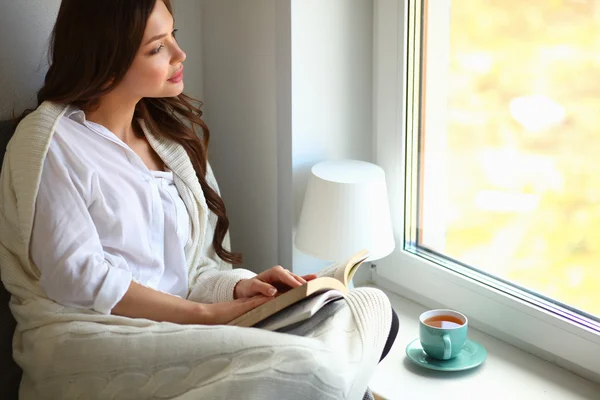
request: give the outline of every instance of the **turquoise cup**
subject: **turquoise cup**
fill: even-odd
[[[425,312],[420,316],[420,333],[419,337],[422,348],[430,357],[440,360],[448,360],[457,356],[461,351],[467,339],[468,321],[466,316],[456,311],[444,309],[438,309]]]

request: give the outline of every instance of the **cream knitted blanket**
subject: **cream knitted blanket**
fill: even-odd
[[[361,399],[386,340],[391,322],[391,309],[387,297],[378,290],[365,288],[353,290],[344,302],[332,303],[306,323],[286,333],[226,326],[182,325],[100,314],[93,311],[64,307],[48,299],[39,284],[39,271],[28,256],[38,185],[45,156],[57,122],[64,112],[65,106],[46,102],[21,122],[7,150],[0,179],[0,263],[2,280],[12,296],[10,307],[18,323],[13,343],[15,359],[24,371],[20,392],[23,399],[166,398],[197,399]],[[222,262],[209,251],[212,239],[205,235],[209,212],[190,160],[181,146],[155,136],[145,129],[150,143],[175,175],[177,187],[192,217],[192,229],[185,249],[188,265],[191,299],[196,301],[217,302],[232,299],[234,283],[254,274]],[[216,188],[216,182],[210,170],[207,181]]]

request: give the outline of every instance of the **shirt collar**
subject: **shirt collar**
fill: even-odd
[[[64,116],[82,124],[85,124],[86,120],[84,111],[73,105],[69,105],[66,111],[65,112]]]

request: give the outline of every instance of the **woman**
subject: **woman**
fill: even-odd
[[[206,158],[209,133],[191,99],[182,93],[185,54],[177,44],[170,0],[93,0],[62,0],[52,38],[50,67],[38,96],[38,107],[21,121],[7,151],[1,175],[0,218],[0,262],[3,282],[12,295],[11,308],[18,324],[14,342],[14,358],[24,370],[20,393],[23,398],[140,398],[161,397],[245,399],[296,398],[361,398],[387,341],[387,351],[396,333],[388,338],[392,317],[389,301],[380,291],[365,288],[352,291],[346,302],[329,305],[309,321],[284,333],[221,325],[271,299],[280,287],[297,287],[316,275],[298,276],[278,266],[257,275],[245,269],[230,269],[242,256],[229,250],[228,219],[216,182]]]

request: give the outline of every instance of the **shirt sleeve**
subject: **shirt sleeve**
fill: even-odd
[[[43,168],[36,203],[30,249],[30,257],[41,273],[40,284],[50,299],[66,306],[91,309],[104,314],[109,314],[114,306],[119,302],[128,289],[132,279],[132,275],[124,259],[105,253],[101,244],[96,227],[88,210],[87,203],[82,192],[74,182],[59,153],[51,143]]]

